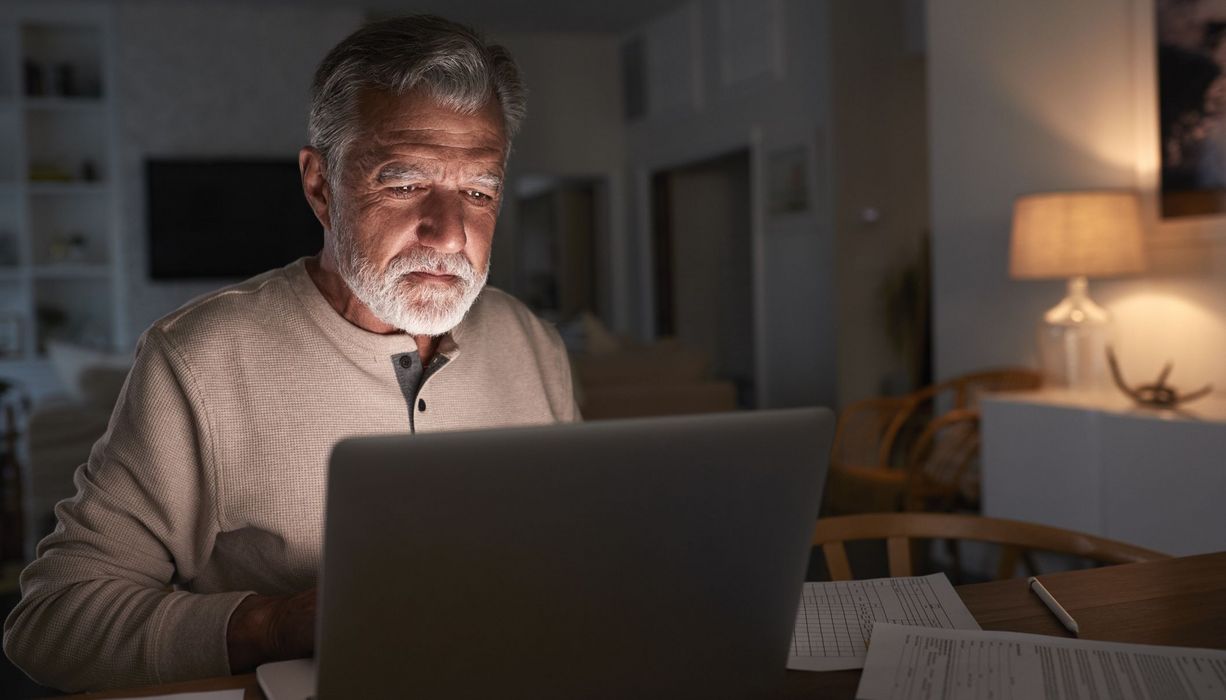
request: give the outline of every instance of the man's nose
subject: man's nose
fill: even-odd
[[[456,253],[462,251],[466,243],[462,195],[456,193],[437,190],[429,193],[422,203],[421,217],[418,224],[417,238],[419,243],[432,248],[442,253]]]

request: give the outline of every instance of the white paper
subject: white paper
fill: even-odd
[[[243,700],[245,690],[241,689],[229,689],[224,690],[197,692],[178,693],[153,696],[141,696],[140,700]]]
[[[873,629],[870,648],[856,697],[860,700],[916,700],[932,698],[947,700],[976,700],[989,697],[998,700],[1226,700],[1226,651],[1102,642],[1019,633],[928,629],[877,623]]]
[[[874,621],[928,627],[978,630],[979,626],[943,572],[922,577],[904,577],[805,584],[798,612],[788,664],[789,669],[815,671],[863,668],[869,638]]]

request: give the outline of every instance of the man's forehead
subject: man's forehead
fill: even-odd
[[[506,137],[501,108],[492,96],[482,107],[474,111],[460,109],[442,102],[422,90],[414,90],[402,95],[366,89],[359,97],[359,116],[365,131],[382,138],[418,138],[431,135],[443,138],[449,135],[457,138],[487,141],[505,151]]]
[[[437,176],[441,168],[454,175],[458,170],[469,180],[474,174],[489,174],[501,178],[508,148],[499,107],[485,108],[474,114],[465,114],[418,92],[401,96],[367,91],[363,93],[359,127],[349,147],[348,166],[368,177],[373,176],[388,180],[395,172],[381,173],[385,169],[401,169],[401,176],[410,168],[417,169],[417,175]]]

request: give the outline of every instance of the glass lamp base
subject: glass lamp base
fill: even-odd
[[[1060,304],[1048,311],[1039,326],[1038,343],[1041,369],[1046,385],[1088,391],[1100,391],[1110,387],[1110,378],[1105,348],[1112,342],[1113,324],[1109,313],[1088,297],[1085,277],[1080,277],[1069,280],[1069,294]]]
[[[1110,388],[1110,377],[1106,357],[1106,349],[1111,341],[1112,327],[1111,322],[1070,326],[1041,323],[1039,327],[1039,357],[1045,385],[1088,391],[1101,391]]]

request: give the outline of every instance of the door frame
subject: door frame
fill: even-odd
[[[764,158],[762,129],[754,124],[742,140],[735,141],[722,148],[705,150],[690,157],[671,159],[636,168],[634,178],[636,206],[638,259],[636,265],[643,292],[639,300],[639,335],[645,339],[655,338],[658,324],[656,316],[657,298],[655,239],[657,204],[655,200],[654,180],[658,174],[715,159],[737,151],[748,152],[750,192],[751,306],[752,312],[754,364],[753,376],[755,408],[770,408],[770,395],[767,385],[769,366],[766,350],[767,309],[765,287],[765,239]]]

